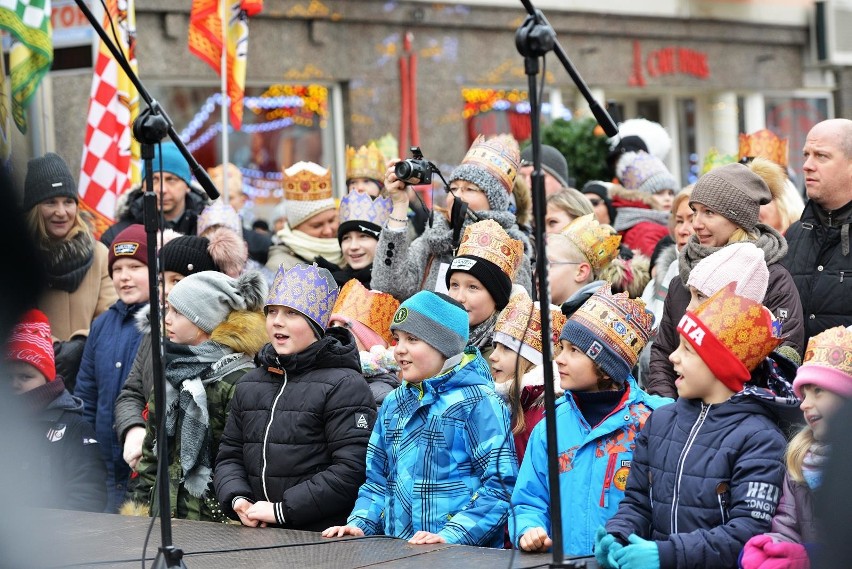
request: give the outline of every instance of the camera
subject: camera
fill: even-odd
[[[424,159],[421,151],[419,147],[411,147],[410,150],[413,157],[399,162],[395,166],[395,174],[398,179],[406,184],[411,185],[431,184],[432,175],[434,167],[430,161]]]

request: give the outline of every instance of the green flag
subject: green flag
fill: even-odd
[[[50,0],[0,0],[0,28],[8,30],[16,41],[10,52],[10,69],[13,119],[21,132],[26,133],[27,126],[25,110],[37,88],[41,79],[50,69],[53,59],[53,52],[50,22]]]

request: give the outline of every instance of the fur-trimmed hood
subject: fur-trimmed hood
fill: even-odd
[[[211,340],[226,346],[238,352],[254,357],[268,341],[265,325],[265,317],[261,312],[242,311],[238,310],[230,313],[224,322],[215,328],[210,336]]]
[[[653,210],[654,204],[651,193],[634,190],[629,190],[618,184],[611,184],[609,191],[609,196],[615,208],[626,207],[636,207],[641,208],[644,206]]]

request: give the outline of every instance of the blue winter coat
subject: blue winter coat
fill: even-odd
[[[738,556],[746,541],[752,536],[770,531],[772,518],[778,505],[784,473],[785,439],[777,425],[773,404],[752,393],[740,392],[724,403],[707,405],[698,400],[680,399],[674,404],[660,408],[652,414],[638,438],[625,496],[616,514],[606,525],[607,531],[624,540],[632,533],[657,542],[661,568],[736,568]]]
[[[449,543],[502,547],[510,497],[517,475],[517,464],[511,432],[509,411],[495,392],[488,365],[476,347],[467,347],[461,362],[446,373],[417,384],[405,383],[387,396],[381,408],[371,436],[367,452],[367,481],[360,487],[357,501],[347,523],[360,528],[368,535],[382,534],[408,539],[421,530],[439,534]]]
[[[136,311],[147,303],[142,303],[128,306],[119,299],[104,313],[94,320],[83,354],[74,394],[84,401],[83,417],[94,427],[107,472],[107,513],[115,513],[125,497],[130,470],[123,458],[123,449],[113,429],[115,402],[133,363],[141,338],[141,332],[135,327],[134,316]]]
[[[650,395],[639,389],[634,378],[629,376],[625,396],[616,408],[594,429],[586,421],[570,394],[558,398],[556,410],[563,548],[566,555],[592,555],[596,528],[605,523],[616,511],[623,497],[637,435],[654,409],[672,403],[671,399]],[[510,516],[509,525],[512,542],[516,547],[524,533],[533,527],[542,527],[551,535],[549,488],[545,423],[542,421],[533,429],[512,498],[514,516]]]

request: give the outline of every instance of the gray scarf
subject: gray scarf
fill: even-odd
[[[242,353],[236,353],[230,348],[213,341],[207,341],[197,346],[185,346],[167,343],[166,392],[166,435],[174,440],[180,422],[180,457],[185,487],[192,496],[202,497],[212,479],[212,439],[207,402],[206,386],[217,382],[233,371],[254,368],[252,358]]]
[[[492,341],[494,330],[499,313],[499,311],[495,311],[490,317],[469,330],[469,338],[468,345],[477,347],[481,349],[490,345]]]
[[[90,233],[84,231],[79,233],[71,239],[65,239],[55,242],[51,241],[43,251],[48,283],[51,288],[73,293],[78,288],[93,262],[94,254],[94,242]]]
[[[755,227],[759,234],[758,238],[754,243],[757,248],[763,250],[765,259],[768,266],[781,261],[787,253],[788,246],[785,238],[773,228],[764,224],[758,223]],[[723,247],[707,247],[700,244],[697,235],[692,235],[679,253],[679,272],[682,283],[686,286],[692,269],[702,260]]]

